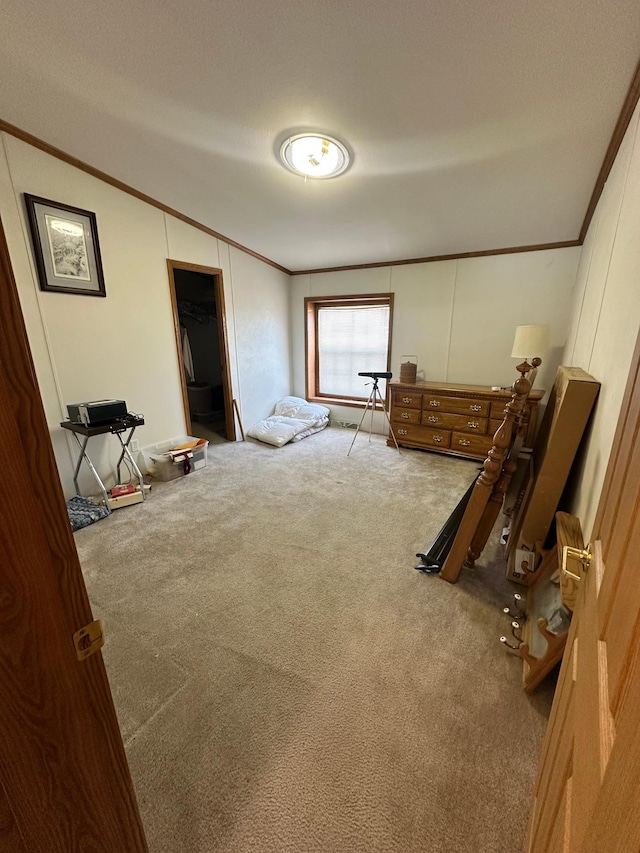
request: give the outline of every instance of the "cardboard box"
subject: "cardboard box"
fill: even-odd
[[[552,523],[585,429],[599,391],[600,383],[580,368],[560,366],[558,370],[534,447],[532,478],[527,494],[513,523],[507,546],[508,563],[507,578],[527,585],[530,576],[522,577],[517,566],[516,550],[540,553]]]

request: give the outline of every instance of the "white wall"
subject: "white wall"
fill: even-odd
[[[418,354],[418,378],[434,381],[460,382],[487,385],[511,385],[516,377],[515,362],[510,356],[516,326],[523,324],[548,324],[550,328],[550,350],[545,358],[536,383],[537,388],[550,389],[566,339],[571,298],[580,251],[579,247],[400,266],[307,275],[292,277],[291,309],[294,393],[303,397],[305,391],[304,358],[304,297],[361,293],[390,292],[395,293],[392,341],[392,372],[397,380],[402,355]],[[359,420],[361,412],[354,408],[331,406],[333,418],[354,422]],[[383,420],[379,414],[375,428],[385,433]]]
[[[572,510],[581,520],[586,541],[589,540],[616,427],[618,415],[640,324],[640,225],[640,148],[638,112],[637,108],[626,134],[597,207],[582,250],[572,309],[570,333],[564,356],[564,363],[583,368],[602,383],[600,393],[575,482],[576,490]]]
[[[72,473],[76,452],[70,436],[58,427],[68,403],[107,397],[125,398],[130,409],[145,414],[145,425],[136,434],[142,447],[185,433],[185,429],[166,262],[168,258],[221,268],[223,272],[233,393],[238,402],[246,428],[270,413],[276,400],[290,392],[289,307],[288,302],[289,276],[143,202],[4,133],[0,153],[0,215],[4,225],[34,361],[65,494],[73,494]],[[22,197],[25,192],[96,212],[107,297],[101,298],[39,291]],[[90,454],[102,475],[109,479],[117,456],[117,441],[112,436],[91,438]],[[89,475],[83,473],[82,490],[97,491]]]

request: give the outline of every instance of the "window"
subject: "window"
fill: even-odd
[[[346,405],[358,405],[367,400],[370,390],[368,378],[358,376],[358,372],[389,371],[393,294],[376,294],[338,297],[309,297],[305,299],[307,355],[307,395],[309,399],[330,400]],[[382,397],[386,397],[386,382],[382,379],[379,384]]]

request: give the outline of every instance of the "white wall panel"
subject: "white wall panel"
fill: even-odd
[[[594,230],[588,273],[588,283],[584,293],[579,322],[580,328],[576,338],[572,361],[574,365],[588,369],[593,345],[595,339],[618,226],[622,201],[634,140],[634,135],[627,132],[598,204],[598,217],[589,230]]]
[[[513,382],[518,361],[510,358],[516,326],[527,324],[544,324],[549,326],[549,350],[544,357],[535,386],[548,390],[552,383],[566,340],[570,304],[580,250],[571,248],[514,254],[462,259],[458,263],[449,363],[448,381],[507,386]]]
[[[292,277],[292,338],[295,394],[304,395],[304,296],[335,295],[357,293],[394,292],[394,317],[392,339],[392,372],[397,380],[401,355],[418,354],[418,376],[427,380],[511,385],[514,380],[516,363],[510,356],[516,324],[543,323],[550,325],[551,351],[547,354],[536,386],[550,388],[566,339],[570,303],[580,251],[577,247],[536,252],[360,270]],[[331,406],[333,418],[357,423],[361,414],[358,408]],[[386,432],[381,414],[373,422],[378,432]]]
[[[111,186],[12,137],[3,134],[6,158],[0,157],[0,207],[53,443],[65,493],[73,493],[71,476],[76,449],[71,437],[58,426],[66,416],[66,403],[109,397],[125,398],[130,409],[145,415],[145,424],[136,434],[142,448],[185,433],[185,427],[166,260],[170,258],[223,268],[233,392],[245,389],[248,402],[244,421],[250,423],[270,413],[275,401],[290,391],[288,276],[237,251],[231,264],[227,244],[220,250],[216,239]],[[100,298],[39,291],[35,276],[22,196],[26,192],[95,212],[108,297]],[[96,467],[106,479],[111,479],[119,444],[111,436],[92,438],[89,450]],[[85,472],[80,483],[83,491],[95,494],[96,486]]]
[[[219,264],[222,271],[227,323],[227,334],[230,364],[232,391],[242,416],[242,386],[238,363],[238,348],[236,330],[235,302],[231,269],[230,245],[219,241]],[[240,439],[240,431],[236,423],[237,439]]]
[[[290,300],[290,337],[292,357],[292,384],[293,392],[296,396],[305,397],[305,328],[304,299],[311,295],[311,275],[302,275],[291,277]],[[326,295],[343,295],[338,293]]]
[[[630,364],[640,326],[640,242],[638,238],[638,224],[640,220],[640,143],[636,110],[602,196],[583,251],[587,250],[590,239],[594,244],[594,257],[599,256],[599,263],[591,262],[587,278],[582,306],[575,306],[576,343],[573,356],[567,353],[567,362],[585,369],[601,382],[601,389],[574,479],[573,511],[580,517],[585,537],[589,539],[607,466]]]
[[[220,253],[217,239],[189,225],[183,221],[169,214],[165,214],[166,224],[168,255],[169,259],[216,268],[220,267]]]
[[[22,193],[29,193],[95,212],[107,294],[106,298],[37,291],[41,321],[50,342],[49,356],[59,383],[60,400],[54,411],[49,411],[49,424],[58,447],[60,429],[55,422],[66,418],[66,403],[112,397],[124,399],[131,410],[145,414],[145,425],[138,433],[141,445],[151,444],[184,431],[177,358],[173,338],[172,314],[166,274],[166,236],[162,212],[12,137],[5,135],[8,163],[18,203],[24,215]],[[91,438],[91,458],[102,473],[112,472],[119,445],[110,435]],[[69,492],[69,461],[58,457],[65,488]],[[95,492],[95,486],[85,469],[81,482],[83,489]],[[38,288],[32,275],[30,286]],[[27,328],[32,335],[33,321]]]
[[[592,218],[591,226],[588,231],[583,245],[581,249],[575,285],[572,293],[570,315],[567,338],[563,356],[563,363],[569,365],[574,364],[574,357],[582,312],[586,293],[592,258],[596,241],[596,236],[598,228],[599,208],[597,208]]]
[[[390,292],[391,267],[379,267],[370,269],[347,270],[330,273],[318,273],[310,275],[311,283],[311,296],[321,296],[346,295],[352,294]]]
[[[447,376],[457,265],[456,261],[392,267],[391,290],[394,294],[394,326],[392,344],[392,370],[395,378],[399,378],[401,355],[418,355],[418,378],[437,381]]]
[[[38,382],[50,431],[63,488],[68,493],[73,491],[71,472],[72,458],[68,438],[58,426],[66,412],[55,368],[50,357],[50,341],[44,324],[39,301],[44,295],[35,284],[35,267],[27,247],[28,236],[25,222],[20,212],[22,202],[15,194],[5,153],[5,134],[0,134],[1,143],[0,150],[0,214],[8,244],[10,256],[26,327],[29,331],[30,346]]]
[[[242,413],[245,430],[272,412],[275,402],[290,393],[291,379],[289,328],[289,276],[231,247],[230,254],[236,321],[236,334],[238,354],[238,368],[241,378]]]

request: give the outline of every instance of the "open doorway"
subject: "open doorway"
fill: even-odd
[[[221,270],[168,259],[169,276],[186,426],[188,434],[216,443],[236,438],[230,375],[223,286]]]

